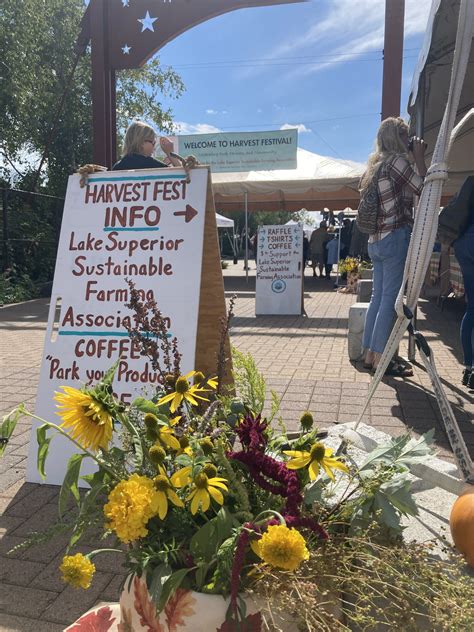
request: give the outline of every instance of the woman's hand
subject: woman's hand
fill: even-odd
[[[423,139],[416,136],[411,139],[411,151],[414,157],[415,162],[419,175],[423,177],[426,175],[427,168],[425,162],[425,153],[427,145]]]

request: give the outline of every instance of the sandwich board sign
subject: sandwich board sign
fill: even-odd
[[[298,315],[302,313],[302,296],[303,229],[301,224],[289,225],[261,226],[258,231],[256,279],[256,315]]]
[[[206,360],[202,345],[197,344],[199,328],[208,338],[206,347],[216,349],[216,339],[209,338],[209,327],[218,328],[218,320],[226,313],[214,213],[208,168],[192,169],[189,183],[184,170],[171,168],[155,170],[106,172],[90,176],[85,187],[81,188],[79,175],[70,176],[65,202],[37,399],[36,414],[43,419],[59,423],[53,398],[61,386],[80,387],[97,383],[108,369],[119,359],[113,385],[114,392],[121,401],[128,404],[138,395],[150,394],[157,385],[157,375],[129,337],[125,325],[134,323],[131,312],[125,305],[130,299],[127,279],[133,280],[142,300],[153,298],[167,321],[169,334],[178,339],[182,372],[189,372],[199,362],[200,370],[216,372],[214,357]],[[68,460],[74,451],[73,443],[56,434],[52,441],[46,467],[47,483],[61,484]],[[28,463],[27,481],[41,482],[36,467],[36,429],[41,422],[34,423]],[[209,297],[209,284],[214,295]]]

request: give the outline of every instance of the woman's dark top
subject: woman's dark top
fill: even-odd
[[[125,156],[113,166],[112,170],[132,170],[160,168],[168,167],[164,163],[153,158],[138,154],[132,153]]]

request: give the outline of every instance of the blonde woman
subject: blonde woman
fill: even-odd
[[[151,126],[141,121],[134,120],[128,128],[125,137],[122,158],[113,166],[113,170],[128,170],[139,169],[162,168],[166,167],[170,165],[177,166],[181,166],[181,162],[172,155],[173,146],[169,139],[161,138],[160,143],[162,149],[167,156],[166,163],[156,160],[153,156],[158,141],[158,137],[155,131]]]
[[[402,282],[405,262],[411,233],[414,195],[420,195],[426,170],[424,154],[426,145],[422,139],[414,138],[410,143],[408,125],[401,118],[389,117],[381,123],[377,135],[374,153],[369,157],[367,169],[360,183],[363,191],[375,177],[377,184],[379,207],[376,233],[369,236],[368,252],[373,264],[373,291],[366,318],[363,341],[365,355],[364,364],[367,368],[376,369],[390,334],[396,316],[394,306]],[[404,377],[412,374],[411,368],[393,358],[385,374]],[[412,159],[416,163],[418,174],[412,168]]]

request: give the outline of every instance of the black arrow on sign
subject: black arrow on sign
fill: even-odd
[[[175,217],[176,216],[184,216],[185,218],[185,223],[189,223],[198,213],[193,207],[188,204],[186,206],[186,210],[184,211],[178,211],[174,212]]]

